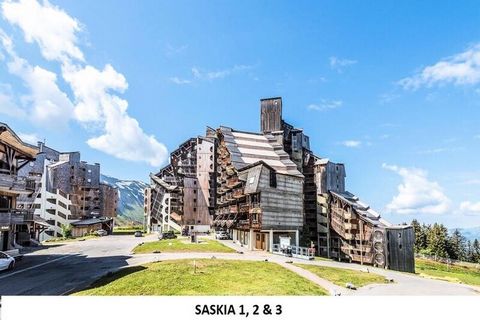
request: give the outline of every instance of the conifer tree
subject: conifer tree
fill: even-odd
[[[467,259],[466,248],[466,240],[465,238],[458,229],[455,229],[451,236],[448,238],[448,242],[447,249],[449,258],[456,260],[462,260],[462,261]]]
[[[435,223],[430,229],[427,236],[427,248],[430,254],[438,257],[447,258],[448,256],[447,247],[448,249],[448,232],[446,228],[441,224]]]

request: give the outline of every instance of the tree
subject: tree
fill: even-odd
[[[458,229],[455,229],[451,236],[448,239],[448,244],[447,249],[449,258],[456,260],[466,260],[467,258],[467,254],[465,244],[466,246],[466,240],[465,238]]]
[[[473,252],[472,257],[472,261],[470,262],[479,263],[480,263],[480,244],[478,240],[476,238],[473,242],[472,250]]]
[[[437,257],[448,258],[448,230],[441,224],[435,223],[428,232],[427,237],[427,248],[430,254]]]
[[[70,224],[65,224],[61,226],[62,233],[64,238],[71,238],[72,236],[72,228]]]
[[[424,224],[423,226],[415,219],[413,219],[411,224],[414,230],[415,238],[415,252],[417,252],[418,253],[427,248],[427,240],[426,227]]]
[[[465,260],[469,262],[472,262],[474,258],[474,255],[473,248],[472,244],[470,240],[469,239],[466,243],[466,256]]]

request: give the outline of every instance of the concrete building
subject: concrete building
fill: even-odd
[[[38,234],[31,238],[41,241],[47,240],[51,238],[64,236],[63,232],[64,228],[76,221],[100,217],[115,217],[118,200],[118,192],[114,187],[100,184],[100,163],[89,164],[81,160],[80,152],[60,152],[47,146],[42,142],[38,142],[38,153],[34,161],[20,170],[19,175],[35,181],[36,189],[34,194],[20,196],[16,208],[32,210],[36,216],[49,225],[48,229]]]

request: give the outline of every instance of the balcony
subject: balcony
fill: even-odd
[[[3,191],[19,194],[30,194],[35,191],[35,180],[30,178],[15,175],[5,174],[4,171],[0,171],[0,190],[5,190]]]
[[[6,209],[0,209],[0,226],[4,226],[17,225],[25,224],[30,221],[33,221],[33,212],[31,211],[26,210]]]
[[[234,189],[233,193],[233,197],[237,199],[242,198],[244,196],[245,196],[243,192],[243,189],[241,188],[236,188],[238,189]]]

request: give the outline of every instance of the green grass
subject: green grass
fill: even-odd
[[[45,244],[63,242],[69,242],[82,241],[90,239],[98,238],[98,236],[94,235],[88,235],[86,236],[74,238],[62,238],[60,237],[52,238],[43,242]]]
[[[333,283],[339,286],[345,287],[346,283],[352,283],[358,288],[369,284],[380,283],[386,283],[387,281],[385,277],[376,274],[359,271],[354,270],[320,266],[316,265],[296,264],[296,265],[309,271],[320,277]]]
[[[147,242],[134,248],[134,252],[139,254],[144,253],[154,253],[154,251],[167,252],[211,252],[232,253],[236,251],[226,246],[215,240],[209,240],[200,238],[200,243],[191,243],[188,238],[178,238],[176,239],[171,239],[163,240],[152,242]]]
[[[474,265],[448,265],[444,263],[432,261],[424,259],[416,259],[415,262],[416,269],[416,273],[424,277],[436,279],[444,280],[457,283],[462,283],[471,285],[480,286],[480,270]]]
[[[141,231],[144,232],[143,226],[122,226],[118,227],[115,227],[113,231],[113,235],[135,235],[133,234],[137,231]]]
[[[279,295],[328,295],[326,290],[286,269],[281,266],[270,262],[225,260],[215,259],[200,259],[195,261],[196,270],[194,266],[194,260],[188,259],[159,262],[149,264],[139,267],[130,267],[108,277],[103,278],[93,284],[91,288],[77,293],[75,295],[186,295],[264,295],[268,296]]]

